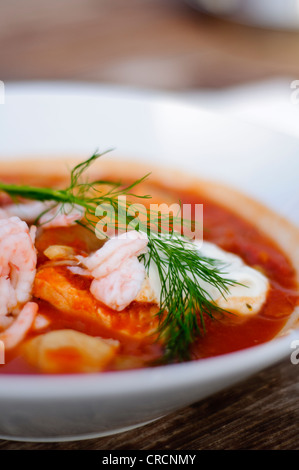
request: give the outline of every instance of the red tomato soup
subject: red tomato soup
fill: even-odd
[[[95,338],[101,337],[109,341],[114,340],[118,345],[117,352],[102,370],[107,371],[138,368],[156,365],[163,354],[163,343],[157,340],[156,329],[158,325],[157,305],[134,302],[121,312],[116,312],[102,305],[103,316],[100,321],[97,314],[99,303],[90,293],[90,279],[71,273],[67,266],[51,264],[44,253],[49,246],[62,245],[74,248],[77,254],[88,254],[101,247],[102,243],[91,232],[79,226],[46,229],[40,228],[37,233],[36,246],[38,253],[37,272],[32,301],[38,304],[40,314],[48,320],[46,326],[40,330],[31,329],[22,344],[6,353],[5,364],[0,366],[0,374],[37,374],[41,372],[23,352],[25,344],[42,334],[60,330],[75,330]],[[234,314],[215,314],[215,319],[205,318],[206,332],[196,340],[191,349],[191,359],[198,360],[239,350],[263,343],[275,337],[282,328],[298,303],[298,293],[295,272],[291,262],[276,244],[263,234],[251,223],[223,207],[196,193],[179,190],[171,191],[155,185],[147,184],[146,193],[150,192],[162,203],[166,194],[168,201],[196,204],[202,202],[204,209],[204,239],[214,243],[223,249],[240,256],[246,264],[260,270],[269,279],[270,289],[266,301],[258,314],[240,317]],[[45,372],[68,373],[81,371],[80,364],[81,358],[71,344],[49,352],[49,362],[60,365]],[[49,301],[48,286],[50,282],[54,288],[53,300]],[[2,206],[10,202],[3,196]],[[67,297],[68,306],[64,305]],[[88,367],[82,370],[89,371]],[[52,179],[48,184],[53,184]]]

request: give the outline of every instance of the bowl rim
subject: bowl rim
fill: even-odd
[[[237,351],[209,358],[182,363],[159,366],[151,368],[90,374],[49,375],[11,374],[1,374],[0,381],[0,398],[3,399],[29,401],[38,399],[42,401],[49,399],[89,398],[96,397],[100,399],[108,395],[118,397],[128,395],[163,391],[184,389],[195,385],[199,386],[214,380],[223,380],[226,376],[246,373],[251,369],[256,370],[270,366],[283,359],[292,353],[291,342],[299,339],[299,329],[294,329],[283,336],[275,338],[265,343]]]

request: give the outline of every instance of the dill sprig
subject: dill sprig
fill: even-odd
[[[153,264],[157,270],[161,286],[158,334],[158,338],[162,339],[165,346],[165,352],[164,359],[168,361],[178,361],[190,359],[190,347],[198,337],[205,333],[205,315],[214,318],[214,312],[226,312],[216,305],[204,285],[212,286],[218,290],[219,294],[225,297],[229,292],[229,288],[237,283],[221,276],[223,267],[219,261],[202,256],[195,244],[175,233],[173,229],[177,221],[182,228],[185,222],[180,215],[173,216],[171,233],[165,234],[161,228],[163,224],[163,215],[161,223],[161,214],[156,214],[156,219],[150,218],[146,209],[142,227],[137,226],[135,230],[141,230],[145,227],[148,237],[148,253],[139,258],[143,261],[148,272]],[[85,215],[83,221],[77,219],[77,223],[92,231],[97,230],[97,223],[96,210],[100,206],[110,205],[117,213],[125,214],[129,201],[122,203],[120,196],[127,196],[145,199],[149,199],[151,195],[142,195],[134,193],[134,188],[142,183],[148,176],[148,174],[126,186],[120,182],[115,182],[100,180],[91,181],[83,179],[85,172],[96,160],[107,152],[103,153],[94,153],[91,157],[75,166],[70,172],[70,185],[64,189],[58,189],[0,183],[0,190],[4,191],[14,199],[19,198],[49,202],[44,211],[37,219],[55,207],[59,206],[61,211],[66,211],[66,206],[83,208]],[[128,222],[126,218],[125,227],[117,226],[117,229],[125,229]],[[115,220],[116,225],[120,222]]]
[[[80,206],[84,211],[84,223],[77,219],[77,223],[93,230],[100,230],[98,227],[98,219],[95,214],[99,206],[112,206],[116,213],[125,214],[129,201],[122,202],[121,196],[126,196],[144,199],[149,199],[151,195],[139,195],[134,193],[133,189],[144,181],[150,175],[146,175],[124,187],[121,182],[114,182],[102,180],[84,181],[82,177],[88,168],[98,159],[111,150],[101,153],[94,153],[91,157],[75,166],[71,171],[70,176],[70,183],[68,187],[64,189],[57,189],[25,185],[7,184],[0,181],[0,190],[4,191],[15,200],[17,197],[44,202],[49,202],[45,209],[34,222],[38,225],[41,216],[49,212],[53,209],[59,207],[58,213],[68,214],[73,207]],[[106,236],[103,231],[102,235]]]
[[[215,288],[224,298],[229,292],[229,287],[236,284],[233,280],[227,279],[221,276],[224,265],[220,261],[202,256],[195,244],[174,233],[168,236],[163,235],[157,236],[153,235],[149,237],[148,253],[142,256],[145,266],[149,273],[152,262],[156,266],[161,284],[158,337],[162,339],[166,347],[164,358],[167,362],[190,359],[190,347],[198,337],[203,335],[206,331],[205,326],[205,315],[213,319],[216,311],[224,314],[225,310],[217,306],[214,302],[204,283]]]

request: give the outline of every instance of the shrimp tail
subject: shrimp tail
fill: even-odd
[[[36,316],[38,311],[38,304],[34,302],[27,302],[12,325],[8,327],[5,331],[0,334],[0,339],[4,344],[5,349],[8,350],[15,348],[25,337],[27,333],[31,327]]]

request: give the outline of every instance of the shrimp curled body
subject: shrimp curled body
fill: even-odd
[[[36,272],[37,255],[34,245],[35,231],[35,227],[28,228],[27,224],[16,217],[9,218],[0,220],[0,296],[1,300],[0,307],[0,317],[10,313],[14,313],[24,304],[30,300],[34,280]]]
[[[91,284],[90,290],[94,297],[112,309],[117,311],[121,311],[131,303],[136,297],[140,291],[145,278],[145,270],[144,265],[139,262],[138,256],[147,252],[148,237],[144,234],[141,234],[135,231],[132,231],[113,238],[106,242],[104,246],[93,254],[86,258],[79,256],[77,258],[88,271],[94,279]]]
[[[33,302],[27,302],[11,326],[8,327],[5,331],[0,334],[0,340],[4,343],[6,350],[12,349],[18,345],[24,338],[31,327],[33,323],[38,311],[38,307],[37,303]]]

